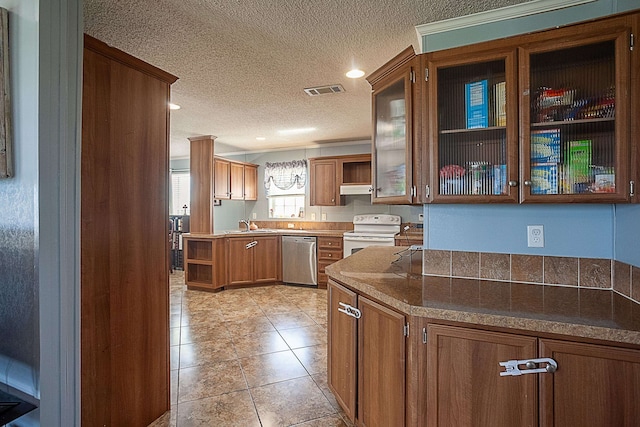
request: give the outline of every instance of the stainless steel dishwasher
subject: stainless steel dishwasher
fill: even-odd
[[[307,285],[317,286],[317,252],[316,254],[317,241],[316,237],[288,236],[282,236],[282,265],[283,283]]]

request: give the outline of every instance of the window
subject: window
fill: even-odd
[[[307,171],[307,167],[306,160],[296,160],[298,161],[271,163],[265,163],[265,178],[264,183],[268,202],[269,214],[269,218],[303,218],[305,206],[305,191]]]
[[[171,170],[171,186],[170,209],[170,215],[190,215],[190,175],[189,171],[175,171]]]

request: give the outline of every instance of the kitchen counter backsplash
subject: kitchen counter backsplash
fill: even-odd
[[[477,279],[486,279],[496,281],[509,281],[525,283],[563,285],[572,287],[587,288],[612,289],[620,294],[640,303],[640,268],[618,261],[607,259],[508,254],[476,252],[466,252],[443,250],[423,250],[422,275]]]

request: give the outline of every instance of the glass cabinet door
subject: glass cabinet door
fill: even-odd
[[[411,160],[412,104],[411,67],[407,68],[389,79],[374,89],[373,97],[374,119],[374,181],[373,200],[380,202],[400,202],[411,203],[411,181],[412,167]]]
[[[517,125],[517,98],[515,90],[515,50],[503,53],[472,57],[466,56],[443,60],[434,59],[429,65],[429,79],[432,102],[430,107],[432,136],[431,141],[431,179],[434,202],[454,203],[497,202],[517,202]]]
[[[607,202],[627,201],[629,192],[628,170],[629,70],[629,46],[630,32],[618,30],[605,36],[587,35],[556,43],[547,43],[521,50],[520,60],[527,72],[521,79],[523,127],[523,184],[521,195],[523,202]]]

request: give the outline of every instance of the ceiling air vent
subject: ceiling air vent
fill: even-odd
[[[306,93],[310,96],[315,96],[346,92],[342,85],[338,84],[333,85],[319,86],[317,87],[305,88],[304,91]]]

